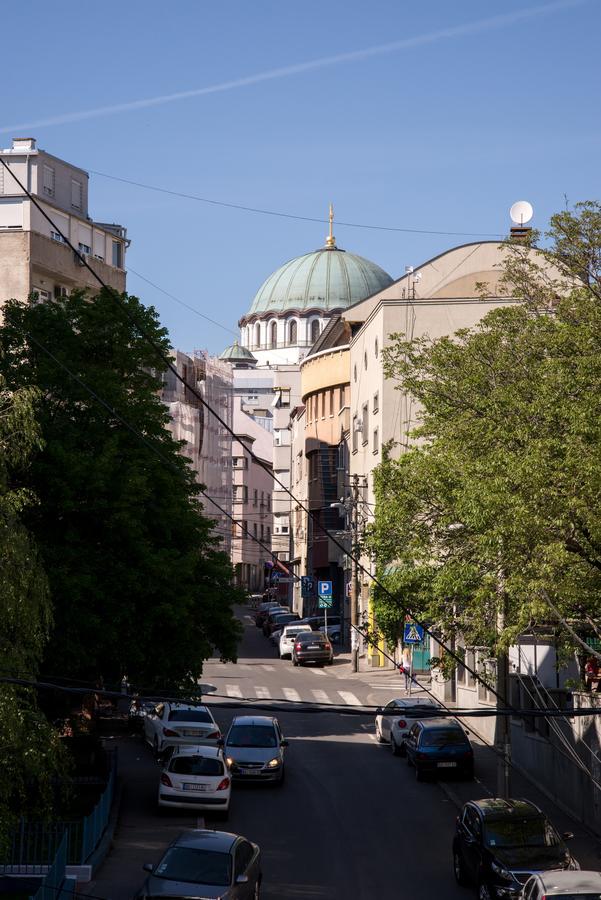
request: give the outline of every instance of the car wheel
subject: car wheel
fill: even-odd
[[[334,665],[333,664],[333,658],[329,660],[327,664],[330,666]]]
[[[462,886],[466,886],[468,882],[464,869],[462,858],[460,852],[454,849],[453,856],[453,865],[455,878],[458,884]]]
[[[488,885],[484,882],[480,882],[478,889],[478,900],[492,900],[492,894],[490,889]]]
[[[390,743],[392,754],[397,757],[400,753],[399,748],[393,736],[391,734],[391,739]]]
[[[385,742],[380,729],[378,725],[376,723],[375,729],[376,739],[378,743],[383,743]]]

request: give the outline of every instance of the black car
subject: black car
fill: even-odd
[[[568,832],[562,838],[539,808],[528,800],[492,798],[466,802],[456,822],[456,831],[453,843],[453,861],[455,877],[460,885],[475,884],[480,900],[499,897],[521,898],[524,884],[534,872],[564,869],[579,869],[579,865],[570,853],[564,841],[574,836]]]
[[[443,774],[455,774],[468,779],[474,778],[474,760],[472,747],[466,733],[457,721],[443,718],[433,718],[413,723],[405,739],[405,748],[408,765],[414,765],[417,781],[423,780],[428,776],[435,776]]]
[[[263,634],[268,637],[276,630],[278,630],[285,625],[298,621],[299,617],[297,613],[293,613],[285,611],[281,611],[269,615],[265,621],[263,627]]]
[[[310,632],[300,632],[296,637],[292,650],[291,658],[294,666],[298,666],[307,663],[311,663],[323,666],[333,664],[333,652],[331,642],[322,632]]]

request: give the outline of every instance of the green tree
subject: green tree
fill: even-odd
[[[0,677],[30,679],[35,677],[47,638],[51,615],[47,583],[34,542],[22,522],[23,512],[35,502],[33,495],[24,487],[11,483],[9,472],[14,466],[26,467],[34,449],[39,448],[39,432],[34,416],[35,392],[26,388],[10,391],[0,376]],[[0,769],[0,847],[4,846],[11,827],[21,815],[41,816],[50,815],[54,798],[53,778],[64,771],[64,759],[57,735],[38,708],[33,690],[3,681],[0,685],[0,750],[2,762]]]
[[[421,415],[414,448],[397,459],[385,458],[376,478],[377,516],[369,539],[381,573],[393,561],[397,566],[388,581],[398,597],[442,628],[447,637],[460,631],[472,645],[508,644],[531,623],[555,620],[547,598],[566,616],[597,627],[601,576],[601,454],[601,206],[587,202],[552,218],[547,248],[539,252],[520,244],[510,247],[504,274],[506,289],[517,300],[516,306],[493,310],[476,327],[439,340],[420,339],[409,343],[399,334],[385,354],[386,374],[420,403]],[[500,585],[508,605],[505,626],[499,637],[495,619]],[[386,595],[377,597],[383,618],[390,620],[400,604]]]
[[[203,513],[193,472],[167,428],[168,414],[158,395],[159,381],[153,373],[160,363],[133,320],[168,354],[171,347],[154,311],[128,295],[120,297],[128,317],[108,290],[93,298],[77,292],[50,304],[8,302],[0,332],[1,368],[9,386],[27,385],[37,390],[36,411],[44,443],[27,469],[14,471],[41,502],[27,511],[27,522],[39,546],[51,589],[54,625],[44,661],[44,671],[74,677],[116,680],[126,673],[132,682],[147,688],[191,686],[202,671],[202,662],[216,650],[225,658],[235,658],[239,629],[231,607],[236,597],[229,560],[219,551],[210,520]],[[62,362],[161,453],[154,453],[56,362]]]

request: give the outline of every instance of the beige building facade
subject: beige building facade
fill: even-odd
[[[126,282],[125,257],[128,244],[126,230],[122,225],[93,222],[88,213],[88,174],[81,169],[37,148],[34,138],[16,138],[9,149],[0,149],[0,157],[8,167],[0,164],[0,307],[9,299],[24,300],[34,292],[43,300],[49,300],[78,288],[98,291],[99,283],[65,242],[66,237],[105,283],[119,291],[124,291]],[[51,221],[46,218],[15,180],[12,173],[35,198]]]

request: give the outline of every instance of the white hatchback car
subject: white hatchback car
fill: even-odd
[[[158,805],[162,808],[174,808],[196,810],[210,810],[219,814],[221,818],[226,818],[229,810],[231,790],[231,780],[221,747],[199,746],[180,746],[174,748],[169,760],[165,762],[160,778],[158,793]]]
[[[391,738],[391,732],[394,722],[401,718],[405,717],[406,732],[408,732],[412,722],[407,723],[407,709],[417,707],[432,709],[432,707],[438,708],[438,704],[430,698],[417,696],[400,698],[392,700],[384,707],[377,710],[375,721],[376,740],[380,743],[390,742]],[[420,717],[413,715],[413,719]],[[400,734],[398,738],[400,742]]]
[[[157,754],[161,753],[166,746],[184,744],[189,745],[208,744],[217,745],[217,741],[221,738],[221,732],[208,707],[200,705],[161,702],[145,715],[143,722],[145,739]]]
[[[401,716],[393,718],[390,730],[390,744],[393,755],[406,756],[405,741],[414,721],[424,718],[424,712],[431,713],[441,708],[437,702],[429,697],[417,698],[408,697],[402,699],[403,706],[401,710]]]
[[[311,626],[307,624],[300,625],[296,624],[292,624],[284,627],[281,634],[279,642],[279,656],[281,659],[286,658],[291,658],[294,644],[297,635],[302,632],[308,632],[312,631]]]
[[[525,884],[521,896],[525,900],[545,900],[545,898],[564,898],[564,900],[576,900],[580,898],[588,900],[599,900],[601,896],[601,872],[581,870],[579,871],[556,871],[542,872],[532,875]]]

